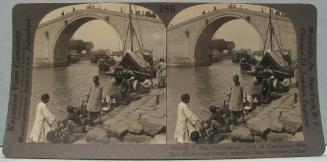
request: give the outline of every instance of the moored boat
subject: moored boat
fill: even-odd
[[[107,72],[107,75],[114,77],[117,83],[120,83],[123,79],[127,79],[132,76],[135,77],[133,78],[142,82],[147,79],[151,79],[155,77],[155,71],[153,65],[153,58],[152,51],[150,50],[145,50],[142,43],[140,43],[133,26],[131,16],[131,5],[129,5],[129,11],[130,9],[129,18],[129,23],[126,36],[127,36],[129,32],[130,38],[130,50],[126,50],[127,39],[125,39],[122,60],[118,66],[112,71],[114,72]],[[137,50],[134,50],[133,45],[134,36],[135,37],[136,37],[138,48]]]

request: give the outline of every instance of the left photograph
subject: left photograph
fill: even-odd
[[[101,144],[166,144],[166,29],[160,18],[151,10],[141,6],[129,4],[107,3],[90,3],[84,4],[68,5],[54,10],[48,13],[39,24],[35,36],[34,43],[32,92],[25,143],[36,143]]]

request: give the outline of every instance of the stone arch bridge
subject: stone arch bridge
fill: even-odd
[[[157,18],[138,16],[133,15],[132,18],[135,29],[143,43],[145,49],[151,49],[155,55],[162,57],[167,56],[168,65],[179,66],[188,66],[207,65],[209,61],[208,56],[208,44],[215,32],[224,24],[232,20],[238,19],[242,19],[246,21],[255,28],[263,43],[266,34],[269,18],[268,14],[254,11],[236,8],[229,8],[216,10],[180,23],[170,26],[167,30],[161,20]],[[58,66],[67,64],[67,54],[69,47],[69,41],[78,28],[89,21],[100,19],[106,22],[116,30],[121,39],[116,41],[124,41],[126,35],[128,23],[128,14],[96,8],[94,9],[77,10],[68,14],[56,18],[47,22],[40,24],[37,29],[35,34],[34,51],[34,66]],[[291,49],[293,60],[296,56],[297,52],[296,36],[294,27],[290,19],[284,16],[277,15],[273,15],[272,21],[279,41],[283,49]],[[129,46],[129,40],[127,40],[127,46]],[[267,44],[270,43],[268,39]]]
[[[35,35],[33,66],[38,66],[47,67],[67,65],[68,59],[67,54],[69,47],[69,42],[76,31],[79,27],[88,22],[94,20],[102,20],[106,22],[114,28],[120,36],[121,40],[116,40],[124,42],[128,26],[128,14],[96,8],[90,8],[92,9],[78,10],[75,11],[38,25]],[[139,39],[141,39],[145,49],[153,50],[153,53],[162,57],[166,57],[166,29],[161,20],[157,18],[132,15],[132,19],[136,33],[138,34]],[[127,47],[131,46],[128,39],[127,43]],[[97,33],[102,31],[93,31]],[[136,38],[134,43],[136,46]],[[127,36],[127,39],[131,38]]]
[[[238,19],[242,19],[248,22],[257,32],[263,43],[264,44],[266,34],[269,20],[269,15],[266,13],[237,8],[228,8],[226,9],[221,9],[213,11],[171,26],[167,30],[167,52],[168,64],[172,66],[195,66],[206,65],[209,63],[208,50],[208,45],[216,31],[224,24],[232,20]],[[272,17],[272,21],[278,41],[280,42],[282,48],[291,50],[293,60],[297,55],[297,45],[295,29],[292,23],[288,17],[274,14]],[[265,45],[269,48],[270,41],[268,39]],[[276,42],[274,48],[277,48]]]

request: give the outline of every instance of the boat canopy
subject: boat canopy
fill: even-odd
[[[290,54],[286,52],[278,51],[267,51],[262,58],[261,65],[266,68],[272,68],[272,69],[286,72],[290,70],[291,62],[290,58]]]
[[[126,51],[122,59],[121,64],[122,67],[128,69],[142,71],[146,68],[150,66],[148,62],[146,61],[141,52],[142,51],[134,51],[134,52],[127,50],[129,51]]]

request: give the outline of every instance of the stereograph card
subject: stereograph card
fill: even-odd
[[[97,159],[206,159],[317,156],[322,154],[325,150],[319,107],[317,83],[316,49],[317,29],[317,12],[315,6],[308,4],[281,4],[217,3],[189,3],[184,1],[173,3],[160,2],[132,3],[109,3],[18,3],[13,9],[12,31],[13,45],[10,94],[3,152],[7,157],[20,158]]]

